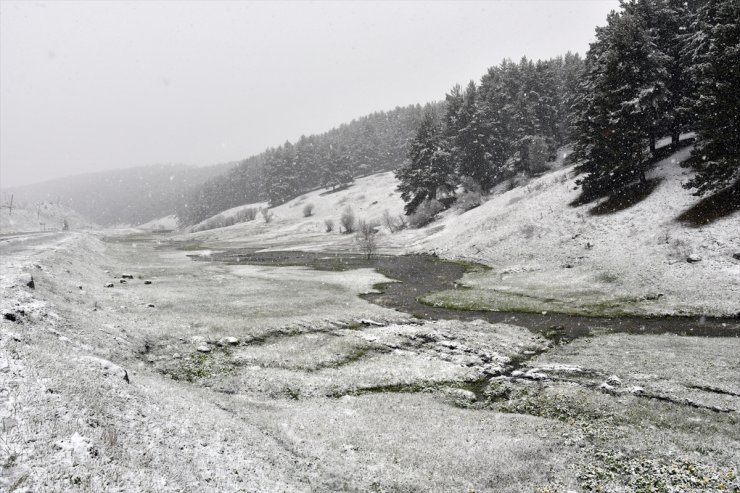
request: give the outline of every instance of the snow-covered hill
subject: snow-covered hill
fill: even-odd
[[[465,213],[453,206],[427,227],[392,233],[382,225],[379,240],[383,253],[428,252],[445,258],[472,260],[492,266],[491,271],[468,274],[464,280],[471,289],[441,294],[426,301],[454,306],[498,309],[549,310],[588,313],[596,315],[686,313],[732,315],[740,311],[740,262],[732,256],[740,251],[740,214],[736,213],[697,228],[677,221],[677,217],[701,200],[682,188],[688,172],[679,165],[691,152],[685,148],[656,165],[648,177],[656,187],[642,200],[624,209],[605,199],[577,206],[572,205],[580,195],[571,167],[561,167],[512,190],[493,194],[483,205]],[[274,217],[270,224],[259,219],[246,223],[179,237],[213,247],[248,246],[275,249],[357,251],[354,237],[338,232],[339,216],[349,206],[357,217],[381,223],[385,209],[393,216],[401,215],[403,205],[392,173],[382,173],[357,180],[350,188],[338,192],[314,191],[273,209]],[[315,206],[313,215],[305,218],[302,209],[307,203]],[[335,230],[327,233],[324,220],[334,220]]]
[[[98,227],[69,207],[46,202],[32,203],[15,202],[11,211],[9,199],[0,206],[0,233],[6,234],[11,233],[62,230],[65,219],[71,230],[89,229]]]

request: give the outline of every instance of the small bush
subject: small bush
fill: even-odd
[[[482,197],[480,192],[467,191],[460,195],[457,201],[457,203],[462,211],[468,211],[481,205],[482,203]]]
[[[405,229],[408,225],[406,218],[403,214],[397,216],[393,216],[386,208],[383,213],[382,220],[382,224],[392,233]]]
[[[334,229],[334,221],[331,219],[325,219],[324,223],[326,232],[328,233],[333,231]]]
[[[357,231],[355,239],[359,246],[361,251],[365,254],[367,259],[371,259],[377,252],[377,242],[378,226],[377,224],[368,222],[364,220],[360,220],[358,223]]]
[[[304,206],[303,211],[303,216],[305,217],[311,217],[314,209],[314,205],[309,203]]]
[[[533,224],[529,223],[524,225],[519,229],[519,230],[522,236],[526,239],[530,239],[534,237],[536,232],[537,232],[537,227]]]
[[[347,207],[342,214],[340,218],[340,224],[343,229],[343,234],[352,234],[355,230],[355,225],[356,219],[353,210],[349,207]]]
[[[419,205],[414,213],[410,215],[408,221],[411,226],[415,228],[420,228],[430,223],[435,219],[437,214],[443,210],[444,206],[438,201],[433,199],[425,201],[420,205]]]
[[[476,180],[469,176],[463,176],[460,181],[460,185],[461,185],[464,192],[475,192],[482,193],[482,187]]]
[[[267,208],[264,208],[260,211],[263,217],[265,223],[267,224],[271,222],[274,216],[273,212],[271,211]]]
[[[253,208],[247,208],[239,211],[236,215],[236,222],[247,222],[256,219],[257,214],[259,209]]]

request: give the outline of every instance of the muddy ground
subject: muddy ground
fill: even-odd
[[[197,254],[189,255],[193,260],[271,266],[300,266],[318,270],[343,271],[362,268],[371,268],[397,282],[383,283],[376,286],[381,293],[362,294],[362,298],[379,305],[407,313],[419,319],[438,320],[485,320],[491,323],[510,323],[525,327],[536,333],[558,340],[570,340],[592,334],[594,330],[603,333],[656,334],[670,334],[706,337],[740,337],[740,319],[696,316],[635,317],[600,318],[553,313],[531,313],[478,310],[458,310],[421,303],[418,299],[430,293],[451,289],[467,289],[459,283],[465,272],[488,269],[485,265],[444,260],[428,255],[378,255],[369,259],[365,256],[342,253],[291,251],[261,251],[257,248],[221,250],[205,257]]]

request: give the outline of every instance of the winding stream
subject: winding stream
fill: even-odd
[[[570,340],[588,335],[597,329],[600,333],[609,332],[620,332],[638,334],[657,334],[670,333],[680,335],[708,337],[740,337],[740,320],[731,318],[689,317],[628,317],[600,318],[552,313],[547,314],[514,312],[474,311],[458,310],[426,305],[418,302],[418,298],[431,292],[455,288],[466,271],[465,265],[426,255],[379,256],[369,259],[357,254],[292,251],[259,251],[255,249],[234,249],[215,253],[208,257],[192,255],[193,260],[219,261],[231,264],[245,264],[279,266],[301,266],[321,270],[345,270],[363,268],[373,268],[381,274],[398,282],[385,283],[376,287],[382,292],[362,295],[364,299],[375,304],[407,313],[421,319],[485,320],[491,323],[509,323],[525,327],[534,332],[556,340]]]

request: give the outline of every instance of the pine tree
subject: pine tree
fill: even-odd
[[[459,128],[455,140],[455,150],[457,155],[456,172],[459,177],[467,176],[471,178],[483,188],[490,188],[493,184],[493,172],[486,146],[486,133],[481,123],[481,114],[477,101],[477,89],[475,83],[471,81],[468,85],[463,95],[463,99],[458,118]]]
[[[583,161],[575,169],[587,175],[580,181],[585,192],[609,192],[635,179],[645,180],[645,168],[649,156],[647,149],[654,152],[657,137],[660,131],[660,106],[665,99],[665,56],[658,50],[654,33],[633,9],[635,2],[629,2],[622,13],[612,12],[607,19],[607,26],[597,29],[596,38],[587,55],[580,114],[577,122],[579,137],[575,147],[576,156]]]
[[[405,209],[406,214],[412,214],[420,204],[426,200],[437,199],[438,188],[452,188],[454,172],[450,167],[450,154],[443,146],[444,141],[441,129],[433,109],[427,107],[415,137],[410,144],[406,162],[396,170],[395,175],[399,182],[398,189],[401,193],[401,197],[406,204]]]
[[[740,186],[740,3],[736,0],[707,0],[699,9],[692,29],[693,33],[689,42],[689,51],[693,60],[692,77],[696,85],[695,109],[697,121],[695,127],[698,137],[690,162],[698,173],[685,186],[695,189],[695,195],[700,195],[732,185]]]

